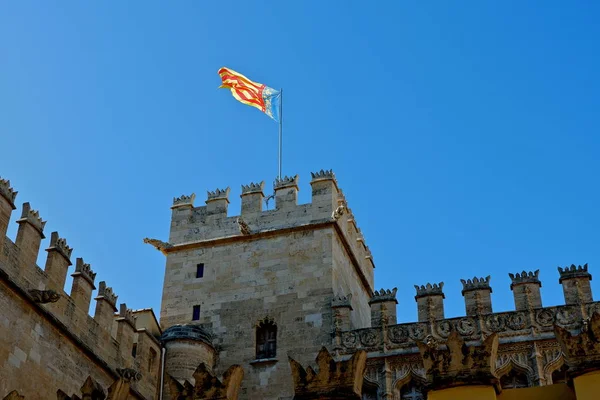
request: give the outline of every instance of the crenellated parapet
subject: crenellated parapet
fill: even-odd
[[[179,197],[174,197],[173,199],[173,203],[171,208],[174,209],[182,207],[193,207],[194,205],[195,197],[195,193],[190,194],[192,195],[182,195]]]
[[[46,237],[43,235],[43,230],[46,224],[46,220],[44,222],[40,216],[38,211],[32,209],[29,202],[25,202],[23,206],[21,217],[16,223],[22,224],[27,223],[31,225],[34,229],[38,231],[42,239]]]
[[[414,285],[416,292],[415,299],[417,303],[418,315],[418,321],[421,322],[438,320],[444,318],[444,301],[445,297],[443,290],[444,282],[432,284],[428,283],[425,285]]]
[[[218,188],[213,191],[207,191],[207,198],[206,203],[209,203],[215,201],[223,200],[229,203],[229,198],[230,188],[228,187],[224,189],[218,189]]]
[[[560,276],[559,283],[562,284],[566,304],[583,304],[592,301],[592,294],[590,282],[592,280],[592,276],[588,271],[588,266],[587,264],[575,266],[573,263],[570,267],[566,267],[564,268],[558,267],[558,271]]]
[[[69,261],[69,265],[71,265],[70,260],[72,254],[73,248],[69,247],[65,238],[61,238],[58,232],[55,231],[51,233],[50,245],[45,251],[57,251],[61,255],[67,260]]]
[[[264,194],[264,181],[260,181],[262,182],[256,183],[252,182],[246,185],[242,184],[241,186],[242,190],[241,196],[252,194],[258,194],[256,193]]]
[[[91,268],[90,264],[85,263],[82,258],[77,258],[75,272],[72,274],[73,280],[70,296],[76,306],[83,310],[89,309],[92,296],[92,291],[96,289],[94,282],[95,281],[96,273]]]
[[[0,196],[2,196],[8,203],[13,210],[17,209],[14,203],[18,192],[13,189],[10,184],[10,181],[2,178],[0,178]]]
[[[511,281],[510,288],[513,292],[516,310],[527,310],[542,307],[540,288],[542,285],[539,279],[539,269],[532,272],[523,271],[515,274],[509,273]]]
[[[91,268],[90,264],[84,262],[82,258],[76,258],[76,264],[75,273],[71,274],[73,278],[80,277],[86,280],[90,285],[94,286],[95,290],[94,282],[96,274]]]
[[[483,278],[475,277],[471,279],[460,279],[463,286],[462,294],[465,299],[466,315],[477,315],[488,314],[492,312],[491,296],[492,290],[490,283],[491,277],[489,276]]]
[[[376,327],[374,326],[394,325],[397,323],[396,306],[397,302],[396,298],[397,288],[390,289],[382,289],[374,292],[369,301],[369,303],[371,310],[371,326]]]

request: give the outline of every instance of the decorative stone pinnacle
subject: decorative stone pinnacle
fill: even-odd
[[[188,380],[182,384],[172,377],[168,375],[167,383],[169,387],[172,398],[184,400],[237,400],[239,391],[244,374],[243,368],[239,365],[233,365],[226,370],[221,381],[209,370],[209,368],[203,363],[198,366],[193,375],[195,384],[193,386]]]
[[[480,345],[468,346],[457,331],[453,330],[450,334],[445,344],[445,350],[440,345],[433,337],[426,338],[425,342],[416,342],[426,371],[427,381],[427,390],[437,390],[456,386],[469,385],[492,385],[498,390],[499,380],[495,374],[498,346],[498,335],[494,333],[486,338]]]
[[[5,400],[25,400],[25,396],[20,395],[17,390],[13,390],[6,396],[2,399]]]
[[[115,307],[118,296],[114,293],[112,288],[107,286],[105,281],[101,281],[99,284],[98,295],[95,300],[103,299],[107,301],[115,310],[116,312],[116,307]]]
[[[316,362],[318,366],[318,373],[310,366],[305,369],[296,361],[289,357],[289,361],[293,377],[295,394],[294,400],[329,399],[360,399],[362,391],[363,377],[366,367],[367,353],[363,350],[357,351],[349,360],[336,362],[326,348],[323,347],[316,358]]]
[[[264,185],[264,181],[259,182],[261,183],[250,183],[247,185],[241,185],[242,189],[242,196],[245,195],[249,194],[258,193],[263,194]]]
[[[560,275],[559,283],[562,283],[563,279],[580,278],[587,278],[592,281],[592,275],[588,271],[588,265],[587,263],[582,266],[581,265],[577,266],[573,264],[569,267],[562,268],[558,266],[558,271]]]
[[[46,237],[43,234],[43,230],[47,221],[42,221],[42,219],[39,215],[39,211],[32,210],[29,202],[23,203],[23,208],[21,218],[16,222],[20,224],[26,222],[32,225],[40,234],[42,239]]]
[[[80,276],[88,281],[95,289],[94,282],[96,275],[91,268],[90,264],[84,263],[83,258],[76,258],[76,265],[75,272],[70,276],[75,277]]]
[[[14,211],[14,209],[16,209],[14,202],[16,198],[18,192],[13,190],[14,189],[10,186],[10,182],[11,181],[0,178],[0,196],[4,197],[9,203]]]
[[[586,372],[600,369],[600,342],[598,338],[600,338],[600,314],[596,312],[589,319],[585,320],[581,330],[578,334],[573,334],[568,330],[555,323],[554,330],[556,338],[560,345],[565,356],[565,361],[569,369],[568,371],[573,377]]]
[[[320,171],[316,172],[311,172],[312,179],[310,183],[323,180],[332,180],[336,181],[336,178],[334,173],[331,169],[329,170],[325,170],[321,169]]]
[[[292,177],[285,176],[282,178],[276,178],[274,182],[274,190],[282,189],[290,187],[295,187],[298,191],[298,185],[299,177],[300,176],[296,175]]]
[[[334,308],[338,308],[347,307],[351,309],[352,310],[351,302],[352,296],[352,294],[348,294],[347,296],[334,296],[331,307]]]
[[[230,188],[228,187],[225,189],[217,189],[213,191],[207,191],[207,198],[206,203],[213,201],[220,200],[226,200],[228,204],[229,203],[228,196],[229,198]]]
[[[445,298],[443,291],[444,282],[440,282],[439,284],[435,284],[428,283],[425,285],[414,285],[416,290],[417,294],[415,298],[423,297],[425,296],[440,295]]]
[[[98,400],[106,398],[105,392],[101,385],[89,376],[88,377],[82,386],[81,389],[82,398],[85,399]]]
[[[162,253],[166,255],[166,251],[174,246],[168,242],[164,242],[160,240],[156,239],[148,238],[144,238],[143,241],[144,243],[152,245],[155,249],[159,250]]]
[[[397,304],[396,296],[397,290],[396,286],[392,290],[386,289],[388,290],[382,289],[379,291],[375,290],[373,294],[369,301],[369,305],[370,304],[381,302],[394,302]]]
[[[490,286],[490,282],[491,276],[488,276],[484,278],[473,277],[472,279],[466,279],[468,280],[461,279],[461,283],[463,284],[463,288],[462,292],[463,296],[465,292],[476,290],[488,290],[492,293],[492,289]]]
[[[188,195],[183,195],[179,197],[175,197],[173,198],[173,202],[172,209],[177,208],[184,206],[189,206],[193,207],[194,202],[195,198],[195,193],[190,194],[192,195],[186,196]]]
[[[531,272],[522,271],[521,273],[517,273],[515,274],[509,273],[509,277],[510,277],[512,282],[510,288],[512,290],[514,286],[521,284],[529,283],[533,283],[541,285],[541,281],[539,279],[539,268],[537,271]]]
[[[51,232],[50,246],[45,251],[50,251],[54,250],[58,251],[61,255],[69,261],[69,265],[72,265],[70,259],[73,249],[67,245],[66,239],[60,238],[58,232]]]
[[[127,308],[127,307],[126,303],[121,303],[119,307],[119,312],[117,321],[118,320],[123,320],[128,323],[135,329],[135,321],[137,317],[134,315],[132,309]]]
[[[242,235],[250,235],[251,233],[251,231],[249,227],[245,221],[240,217],[238,217],[236,221],[237,221],[238,226],[239,230]]]

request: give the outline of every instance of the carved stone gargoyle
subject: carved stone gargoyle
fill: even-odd
[[[160,240],[151,238],[144,238],[143,241],[145,244],[149,244],[151,245],[165,255],[167,250],[173,247],[173,245],[167,242],[164,242]]]
[[[19,394],[16,390],[12,390],[8,395],[3,398],[3,400],[23,400],[26,398],[23,396],[19,395]]]
[[[39,290],[33,289],[29,291],[29,295],[30,294],[34,302],[41,304],[57,302],[60,298],[60,294],[53,290]]]
[[[196,384],[194,385],[187,381],[182,384],[172,377],[168,376],[169,389],[173,400],[237,400],[239,391],[244,374],[243,369],[240,365],[233,365],[224,373],[222,381],[217,378],[207,367],[203,362],[198,367],[193,375]]]
[[[584,321],[582,328],[579,334],[573,334],[563,327],[556,325],[554,327],[555,336],[560,344],[565,357],[566,365],[569,367],[568,372],[570,377],[572,378],[587,372],[595,370],[600,370],[600,314],[596,312],[588,320]]]
[[[305,369],[296,361],[290,357],[289,361],[293,376],[295,393],[294,400],[347,400],[352,399],[360,400],[362,391],[363,377],[366,366],[367,354],[364,350],[357,351],[350,360],[344,361],[336,362],[326,348],[323,346],[316,359],[318,367],[318,373],[310,366]]]
[[[495,333],[486,338],[480,346],[467,346],[457,331],[452,331],[443,347],[429,335],[424,342],[416,342],[426,370],[427,382],[425,386],[425,390],[438,390],[457,386],[474,385],[480,385],[493,386],[498,393],[500,390],[498,377],[494,373],[497,356],[498,344],[498,337]]]

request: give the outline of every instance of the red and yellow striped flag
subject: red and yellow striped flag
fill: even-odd
[[[220,88],[226,88],[230,89],[233,96],[239,101],[244,104],[257,108],[268,115],[275,120],[278,121],[278,112],[275,102],[278,100],[279,92],[263,84],[257,83],[249,79],[243,75],[226,67],[222,67],[218,72],[222,81]]]

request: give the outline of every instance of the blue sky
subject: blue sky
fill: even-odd
[[[263,84],[284,89],[284,174],[300,174],[300,202],[310,202],[310,171],[333,168],[374,254],[377,288],[398,286],[399,321],[416,320],[413,284],[445,281],[447,316],[464,314],[460,278],[492,275],[494,310],[513,309],[508,272],[541,269],[543,304],[554,305],[564,302],[556,267],[589,262],[592,274],[600,275],[600,189],[598,183],[600,140],[600,54],[598,50],[600,3],[590,1],[500,2],[366,2],[362,1],[238,2],[180,1],[172,2],[61,2],[60,7],[43,1],[3,1],[0,13],[0,176],[11,179],[21,203],[27,201],[47,220],[46,235],[56,229],[98,274],[96,281],[105,280],[130,307],[159,309],[165,258],[142,241],[145,236],[168,239],[171,198],[196,191],[201,205],[207,190],[232,186],[230,215],[238,214],[240,185],[264,179],[269,190],[277,172],[277,125],[255,109],[236,102],[227,91],[219,90],[218,68],[228,66]],[[593,290],[600,299],[600,280],[592,281]],[[8,232],[15,237],[16,223]]]

